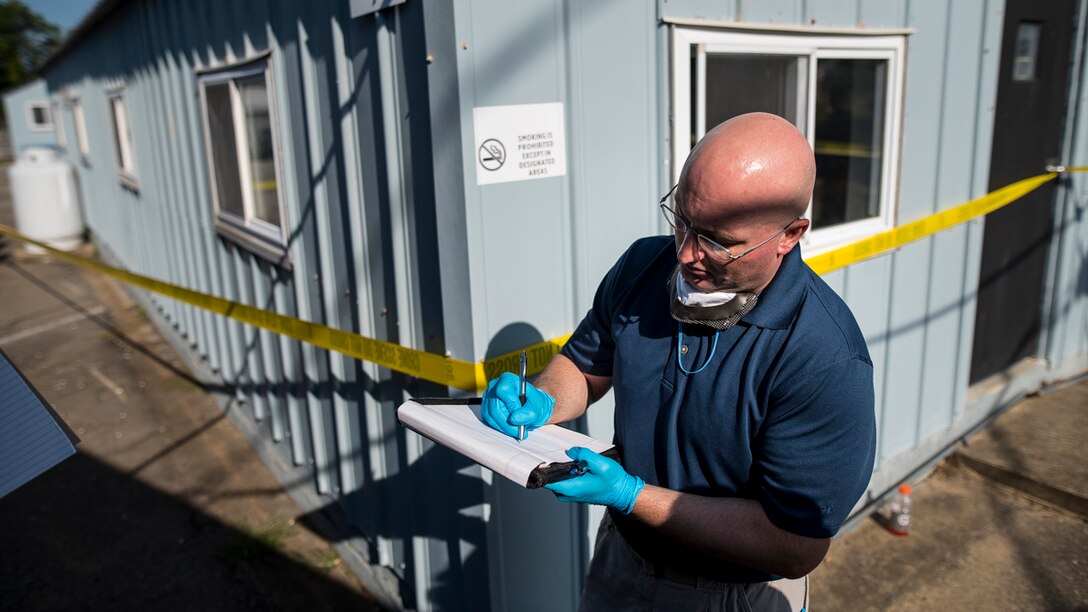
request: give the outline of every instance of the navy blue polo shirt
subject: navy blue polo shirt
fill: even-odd
[[[872,364],[862,334],[847,306],[801,259],[799,246],[786,255],[772,282],[762,292],[755,307],[733,327],[721,332],[713,352],[714,329],[696,325],[683,325],[684,365],[690,372],[707,363],[702,372],[687,375],[677,367],[678,323],[671,316],[666,285],[677,264],[672,237],[651,237],[635,242],[601,281],[591,309],[561,351],[586,373],[611,377],[615,394],[615,443],[622,448],[624,468],[651,484],[698,495],[757,499],[773,524],[793,533],[813,537],[832,537],[867,486],[874,461],[875,424]],[[695,552],[626,517],[613,513],[619,528],[631,545],[646,559],[726,582],[750,582],[776,579],[772,574],[724,562]]]

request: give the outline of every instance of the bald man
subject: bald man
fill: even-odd
[[[692,150],[677,184],[659,204],[674,236],[640,239],[625,252],[600,284],[591,309],[560,353],[529,388],[524,407],[518,399],[517,377],[507,373],[491,382],[484,397],[482,420],[514,437],[518,428],[571,421],[611,388],[615,390],[615,441],[622,450],[623,465],[582,448],[567,453],[588,467],[584,475],[548,486],[562,500],[607,506],[580,606],[582,610],[674,609],[800,610],[807,605],[807,574],[822,561],[831,539],[866,488],[874,462],[875,432],[872,364],[861,332],[845,303],[801,260],[798,242],[810,224],[803,217],[812,193],[816,166],[807,140],[792,124],[774,115],[756,113],[735,117],[711,130]]]

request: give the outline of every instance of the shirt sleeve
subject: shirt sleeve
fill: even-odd
[[[796,374],[787,391],[775,397],[762,433],[753,449],[758,501],[774,524],[790,532],[811,537],[831,537],[836,533],[868,485],[874,462],[876,438],[872,363],[866,358],[855,356],[841,359],[823,367]]]
[[[613,356],[615,345],[611,330],[612,292],[622,259],[612,268],[599,285],[594,298],[592,306],[561,350],[562,354],[568,358],[584,373],[597,376],[611,376],[613,371]]]
[[[591,308],[561,350],[562,354],[570,359],[584,373],[599,376],[612,376],[615,342],[612,330],[613,316],[619,303],[639,280],[648,267],[673,243],[672,238],[652,237],[641,239],[632,244],[613,266],[599,284]]]

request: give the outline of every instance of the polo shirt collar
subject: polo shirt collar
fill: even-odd
[[[756,306],[739,323],[773,329],[784,329],[791,325],[806,290],[805,273],[806,264],[801,260],[800,245],[796,245],[786,255],[771,282],[759,296]]]

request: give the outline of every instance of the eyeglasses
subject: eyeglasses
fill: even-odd
[[[737,254],[733,254],[728,248],[720,244],[709,237],[693,229],[687,219],[668,206],[667,202],[678,185],[674,185],[665,196],[661,198],[659,204],[666,221],[674,230],[677,237],[682,237],[678,250],[686,243],[689,233],[694,235],[700,248],[710,257],[722,260],[734,261],[763,246],[786,231],[797,221],[804,217],[793,218],[785,227],[761,242]]]

